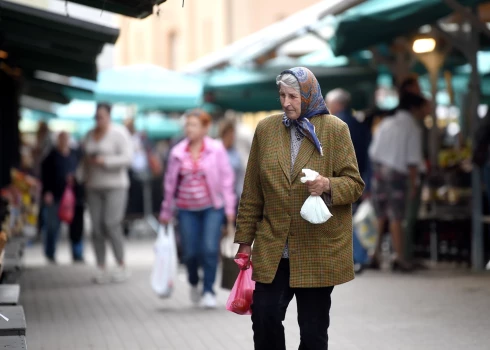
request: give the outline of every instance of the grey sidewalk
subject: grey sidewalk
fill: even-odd
[[[188,300],[188,291],[183,271],[176,287],[175,295],[170,300],[160,300],[153,293],[148,282],[153,255],[151,242],[136,241],[128,243],[128,260],[134,274],[128,283],[116,285],[98,286],[89,283],[93,270],[90,264],[93,260],[91,249],[87,250],[89,263],[85,266],[73,266],[69,264],[66,245],[61,246],[60,266],[46,266],[39,247],[28,248],[26,252],[27,267],[22,277],[22,289],[21,302],[26,310],[28,350],[107,349],[149,350],[154,349],[196,350],[205,349],[253,349],[251,325],[249,317],[232,314],[223,308],[229,291],[219,290],[219,310],[206,311],[193,308]],[[425,349],[429,350],[490,349],[490,276],[452,273],[439,271],[407,276],[384,273],[366,273],[351,283],[335,288],[333,295],[332,324],[330,332],[330,350],[404,350]],[[299,341],[294,300],[285,321],[288,349],[297,349]]]

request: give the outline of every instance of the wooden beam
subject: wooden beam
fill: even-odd
[[[447,5],[456,12],[460,14],[465,18],[470,21],[471,24],[482,33],[489,37],[490,37],[490,30],[485,23],[483,23],[477,15],[473,13],[471,9],[461,5],[458,1],[454,0],[443,0]]]
[[[441,36],[442,37],[449,43],[455,47],[460,51],[466,56],[468,55],[468,52],[470,52],[472,48],[472,44],[466,40],[460,35],[455,34],[446,32],[440,25],[439,23],[435,23],[433,27],[434,32]]]

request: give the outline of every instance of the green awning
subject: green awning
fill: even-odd
[[[329,42],[333,51],[337,55],[348,55],[380,43],[389,43],[396,37],[413,33],[424,25],[433,23],[453,12],[442,0],[369,0],[348,10],[337,17],[335,33]],[[487,0],[458,0],[463,6],[472,6],[489,1]]]
[[[26,119],[35,121],[52,119],[57,117],[56,114],[40,110],[33,109],[22,107],[20,111],[21,117],[21,119]]]
[[[57,120],[74,123],[76,126],[76,130],[74,133],[76,137],[83,137],[95,124],[94,116],[96,111],[96,103],[93,101],[84,101],[74,100],[69,104],[58,108],[56,112]],[[139,113],[135,119],[135,125],[137,130],[146,132],[151,139],[166,139],[182,134],[183,128],[178,121],[168,118],[164,115],[155,113],[143,114]],[[112,107],[111,118],[115,123],[122,123],[129,113],[126,106],[116,105]]]
[[[154,109],[168,112],[175,111],[184,111],[188,109],[199,107],[202,103],[203,91],[203,86],[201,80],[195,76],[191,76],[162,68],[154,65],[134,65],[136,66],[121,67],[104,71],[99,74],[98,82],[95,91],[95,97],[97,101],[101,101],[115,103],[136,104],[140,110],[149,110]]]
[[[93,100],[93,91],[83,88],[66,84],[62,84],[35,78],[26,78],[26,79],[23,85],[22,94],[44,100],[60,104],[67,104],[73,99],[78,99]]]
[[[316,66],[327,66],[332,67],[345,66],[349,64],[349,58],[344,56],[336,57],[333,53],[329,46],[325,48],[311,53],[303,56],[298,59],[298,63],[302,65],[309,66],[313,65]]]
[[[5,39],[0,45],[1,50],[8,52],[8,63],[23,69],[26,75],[32,75],[36,71],[45,71],[66,76],[76,76],[88,79],[95,80],[97,74],[96,59],[106,43],[115,44],[120,30],[99,25],[43,10],[9,2],[1,1],[0,6],[1,19],[0,24],[0,33]]]
[[[213,72],[206,78],[205,89],[209,101],[225,109],[233,109],[238,111],[249,112],[275,110],[280,109],[277,88],[275,82],[276,76],[283,70],[291,66],[278,66],[264,70],[250,70],[231,68]],[[375,70],[365,67],[332,67],[308,66],[318,79],[324,94],[335,88],[342,87],[354,91],[368,90],[374,91],[377,75]],[[366,100],[359,95],[353,94],[360,98],[354,98],[353,104],[365,107]]]
[[[130,17],[141,18],[145,18],[153,13],[153,9],[155,5],[160,5],[168,0],[68,0],[71,2],[99,9],[106,11],[115,13]]]

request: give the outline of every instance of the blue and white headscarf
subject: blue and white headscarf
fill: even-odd
[[[315,76],[309,69],[302,67],[296,67],[284,71],[279,75],[291,74],[297,79],[300,87],[301,103],[301,116],[296,120],[291,120],[284,113],[283,120],[283,124],[287,127],[294,125],[300,133],[313,143],[321,155],[323,156],[323,151],[322,146],[315,132],[315,127],[310,121],[311,118],[318,115],[330,114],[323,98],[320,86]]]

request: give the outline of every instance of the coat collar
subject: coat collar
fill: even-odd
[[[289,128],[287,128],[281,123],[277,132],[278,136],[278,152],[277,152],[280,165],[285,175],[288,180],[289,184],[293,183],[316,151],[315,145],[312,142],[305,138],[302,143],[292,171],[291,170],[291,133]],[[322,120],[326,119],[319,116],[312,119],[311,120],[315,127],[321,135],[323,125]]]
[[[174,156],[178,158],[178,159],[182,159],[185,155],[189,146],[189,140],[185,137],[180,143],[175,146]],[[204,143],[204,148],[201,155],[205,156],[209,154],[210,153],[212,153],[215,147],[215,142],[217,142],[208,136],[206,136],[203,141]]]

